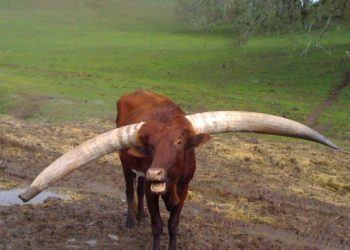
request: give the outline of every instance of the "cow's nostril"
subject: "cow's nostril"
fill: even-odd
[[[163,172],[163,170],[162,169],[159,169],[155,170],[154,174],[158,176],[161,176]]]
[[[160,168],[152,168],[148,169],[148,170],[146,174],[146,178],[149,180],[154,181],[163,181],[165,176],[164,174],[164,170]]]

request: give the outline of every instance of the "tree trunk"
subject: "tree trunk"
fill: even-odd
[[[300,6],[300,15],[302,24],[305,28],[306,21],[308,17],[308,10],[310,2],[310,0],[302,0],[302,4]]]
[[[343,0],[343,1],[340,12],[340,15],[343,19],[344,17],[345,12],[348,2],[348,0]]]

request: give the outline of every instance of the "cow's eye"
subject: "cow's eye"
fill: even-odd
[[[182,140],[180,139],[176,139],[174,143],[177,147],[178,146],[182,145]]]

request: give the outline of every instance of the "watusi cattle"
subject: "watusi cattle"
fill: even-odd
[[[153,238],[153,249],[160,249],[160,240],[163,229],[163,224],[159,209],[159,197],[162,197],[170,216],[168,222],[168,230],[170,238],[169,249],[177,249],[176,239],[181,211],[186,198],[190,182],[194,175],[196,169],[195,152],[194,148],[203,144],[209,140],[211,133],[230,132],[247,132],[269,134],[294,137],[314,141],[328,146],[335,149],[340,149],[325,137],[310,128],[292,120],[272,115],[258,113],[237,111],[222,111],[198,113],[193,115],[187,115],[173,101],[166,97],[149,91],[141,90],[122,96],[117,103],[118,114],[116,121],[117,128],[95,137],[66,153],[41,172],[27,189],[20,197],[23,201],[27,201],[68,174],[86,163],[103,155],[119,150],[119,154],[125,176],[128,211],[126,226],[130,228],[134,227],[137,220],[143,220],[145,216],[144,207],[144,194],[151,219]],[[134,210],[134,184],[137,180],[137,196],[138,204],[137,215]]]

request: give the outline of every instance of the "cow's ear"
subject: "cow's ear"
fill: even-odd
[[[205,133],[201,133],[190,137],[190,138],[187,143],[187,148],[196,147],[203,145],[205,143],[211,138],[209,134]]]
[[[148,156],[148,155],[144,147],[132,147],[127,150],[127,154],[128,154],[135,157],[139,158],[143,158]]]

